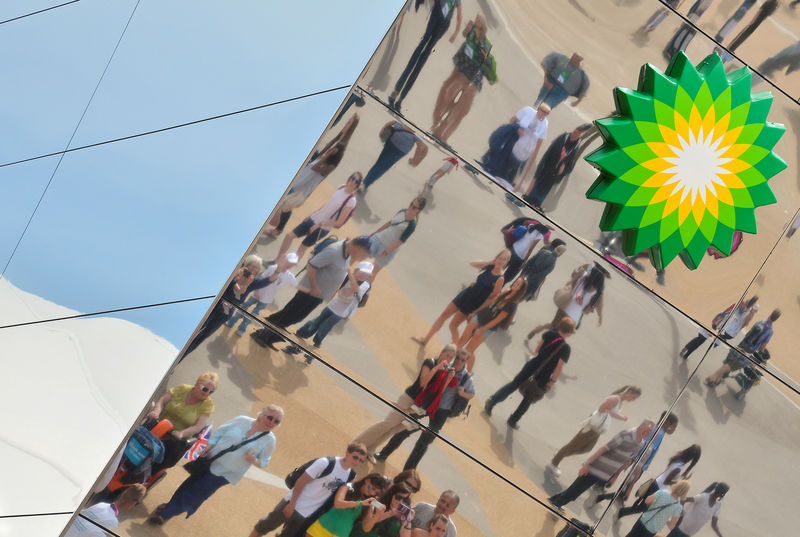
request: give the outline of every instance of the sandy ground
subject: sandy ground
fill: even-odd
[[[575,266],[598,259],[589,246],[598,238],[597,223],[603,206],[582,196],[595,173],[581,162],[546,213],[575,238],[557,230],[569,248],[543,286],[538,300],[521,305],[514,325],[505,333],[496,333],[479,349],[475,380],[478,396],[469,417],[449,422],[442,432],[461,452],[437,440],[420,465],[425,486],[415,499],[433,502],[441,490],[453,488],[463,496],[455,518],[461,536],[519,534],[553,537],[561,525],[526,495],[542,500],[569,485],[584,457],[566,458],[559,481],[544,473],[544,465],[610,391],[624,384],[639,384],[645,394],[623,410],[631,417],[602,438],[672,406],[682,421],[677,433],[666,440],[648,475],[662,471],[670,454],[697,441],[705,452],[693,476],[695,494],[715,479],[730,482],[733,491],[725,501],[721,525],[726,536],[787,535],[794,526],[792,495],[780,485],[798,478],[795,450],[800,438],[796,394],[766,380],[741,402],[733,399],[734,381],[712,391],[702,386],[702,378],[716,368],[725,354],[725,346],[712,350],[704,360],[700,349],[686,362],[677,357],[679,349],[705,323],[748,290],[761,296],[762,317],[775,305],[785,310],[770,346],[779,375],[800,378],[791,354],[797,317],[797,275],[790,269],[798,239],[779,238],[800,204],[796,180],[797,142],[790,131],[776,149],[791,167],[772,182],[780,203],[758,210],[759,238],[748,237],[732,258],[716,261],[708,257],[696,272],[674,263],[667,269],[666,286],[657,286],[653,269],[635,273],[636,282],[615,271],[607,284],[602,326],[592,314],[570,341],[573,354],[557,386],[523,418],[521,431],[510,431],[503,422],[518,400],[516,395],[497,407],[492,418],[480,413],[481,401],[518,372],[526,353],[523,343],[528,329],[553,315],[551,297]],[[279,485],[285,473],[313,456],[338,454],[349,439],[386,413],[386,406],[353,381],[391,402],[413,379],[423,357],[435,354],[448,337],[446,328],[422,351],[408,336],[423,333],[452,297],[476,276],[468,261],[492,258],[502,246],[499,227],[523,212],[507,204],[500,188],[459,169],[440,180],[415,234],[377,280],[367,307],[328,336],[319,355],[342,374],[317,363],[309,367],[282,353],[265,351],[225,329],[202,345],[179,366],[166,385],[187,381],[210,367],[224,376],[216,395],[215,425],[274,401],[287,409],[286,423],[278,430],[278,447],[268,469],[220,491],[191,518],[154,528],[142,524],[147,512],[167,499],[184,475],[177,467],[119,527],[124,536],[245,535],[285,492]],[[550,138],[590,118],[606,115],[612,106],[610,88],[615,84],[634,85],[639,66],[646,60],[664,63],[659,51],[678,23],[667,19],[644,43],[632,43],[630,34],[653,10],[653,2],[619,5],[608,0],[554,3],[508,1],[492,3],[464,1],[464,23],[480,8],[486,15],[501,77],[499,85],[485,87],[449,143],[466,160],[483,155],[489,133],[535,96],[543,76],[535,60],[554,50],[584,52],[593,87],[578,109],[563,104],[550,116]],[[411,200],[446,155],[434,149],[416,169],[403,159],[360,199],[355,216],[336,234],[342,238],[371,232]],[[358,128],[339,167],[294,214],[288,230],[320,205],[353,170],[367,171],[381,147],[376,133],[391,116],[369,98]],[[442,40],[408,98],[403,112],[410,122],[427,130],[433,102],[458,44]],[[425,23],[425,13],[411,10],[404,18],[393,62],[385,75],[394,82]],[[566,507],[584,520],[598,522],[601,534],[623,536],[635,520],[603,516],[605,507],[584,502],[588,495]],[[797,106],[779,96],[773,114],[791,130],[797,120]],[[383,99],[389,92],[375,83],[382,47],[361,81]],[[377,470],[394,473],[403,465],[411,440]],[[279,242],[256,240],[253,250],[267,259],[274,257]],[[688,50],[698,59],[712,48],[698,36]],[[283,305],[290,295],[282,292],[276,303]],[[323,135],[326,142],[343,123]],[[707,15],[724,19],[724,10]],[[713,535],[708,527],[697,535]]]

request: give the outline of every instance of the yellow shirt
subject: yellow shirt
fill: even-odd
[[[162,419],[169,419],[173,424],[175,430],[182,430],[195,424],[201,415],[210,416],[214,409],[214,405],[210,397],[192,405],[186,404],[186,398],[194,385],[183,384],[172,388],[167,391],[172,397],[166,404],[162,415]]]

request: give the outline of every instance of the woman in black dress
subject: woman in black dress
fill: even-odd
[[[426,335],[422,337],[412,337],[413,340],[421,345],[426,345],[433,335],[437,333],[448,318],[452,317],[449,327],[453,344],[459,340],[459,326],[476,311],[498,296],[504,284],[503,272],[511,256],[509,249],[504,249],[491,261],[474,261],[469,264],[482,271],[471,285],[460,292],[447,306],[435,321]]]

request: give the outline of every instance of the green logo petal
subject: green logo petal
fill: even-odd
[[[769,92],[751,94],[750,70],[746,67],[727,75],[717,53],[707,56],[696,68],[682,51],[672,58],[665,74],[649,63],[642,67],[637,91],[616,87],[614,93],[617,115],[595,121],[605,144],[585,158],[601,173],[587,192],[587,197],[607,203],[599,227],[604,231],[623,230],[623,251],[629,256],[649,249],[651,262],[658,269],[665,268],[678,254],[689,268],[696,269],[710,245],[730,256],[735,230],[756,234],[755,208],[776,202],[767,181],[788,165],[771,151],[785,131],[784,126],[766,121],[773,97]]]

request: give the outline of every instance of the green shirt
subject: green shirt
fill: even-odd
[[[370,532],[366,532],[364,531],[360,521],[354,525],[349,537],[397,537],[403,523],[396,517],[392,517],[376,524]]]
[[[196,424],[198,419],[202,415],[210,416],[214,409],[214,405],[211,399],[207,398],[190,406],[186,402],[186,398],[193,387],[192,385],[184,384],[172,388],[167,391],[172,397],[166,404],[162,415],[162,419],[169,419],[173,424],[174,430],[179,431],[192,426]]]

